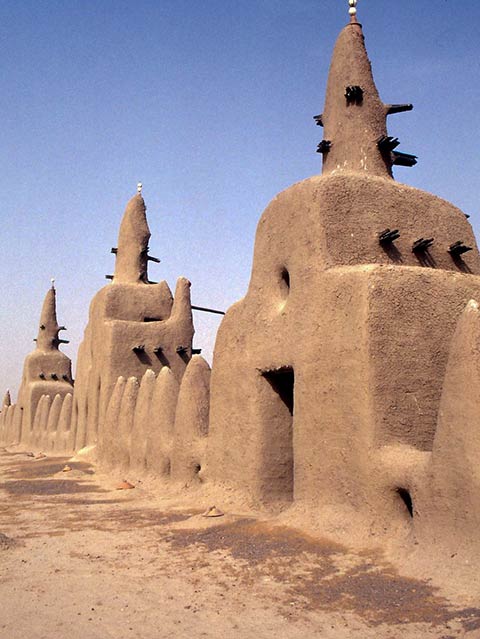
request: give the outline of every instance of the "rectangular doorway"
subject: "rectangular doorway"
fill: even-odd
[[[294,460],[293,437],[294,397],[294,370],[290,366],[262,372],[265,382],[265,386],[261,401],[263,402],[262,411],[263,420],[262,446],[261,491],[266,502],[274,502],[285,503],[293,501],[294,491]]]

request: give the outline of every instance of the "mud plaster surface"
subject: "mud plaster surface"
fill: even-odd
[[[473,605],[474,597],[453,603],[429,582],[403,577],[387,562],[374,552],[353,552],[338,544],[302,535],[296,530],[242,514],[230,514],[214,520],[200,517],[206,503],[183,503],[167,494],[161,499],[139,484],[135,490],[121,492],[114,489],[120,477],[98,477],[90,465],[70,461],[71,473],[61,473],[67,458],[35,459],[24,454],[1,451],[0,462],[0,637],[12,639],[115,638],[140,637],[144,639],[197,637],[246,638],[397,638],[432,637],[443,639],[480,637],[480,608]]]

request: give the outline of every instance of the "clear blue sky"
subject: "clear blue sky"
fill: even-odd
[[[322,133],[311,117],[322,111],[329,61],[336,36],[347,20],[347,0],[139,0],[130,3],[123,0],[3,0],[0,5],[0,95],[1,291],[0,388],[17,390],[24,356],[32,349],[42,300],[52,275],[57,279],[59,321],[67,325],[71,344],[63,350],[74,359],[87,319],[89,302],[114,267],[110,247],[115,246],[121,214],[139,179],[143,182],[152,236],[151,249],[163,262],[150,268],[152,280],[166,279],[173,290],[177,276],[186,275],[192,282],[193,303],[224,309],[244,295],[248,284],[256,223],[269,200],[286,186],[320,171],[320,156],[314,152]],[[478,233],[480,222],[479,173],[480,3],[476,0],[359,0],[358,6],[379,91],[385,102],[414,102],[414,112],[390,117],[390,134],[400,137],[402,150],[419,155],[418,167],[396,170],[396,179],[444,196],[472,215],[471,220]],[[195,345],[211,352],[217,321],[197,313]]]

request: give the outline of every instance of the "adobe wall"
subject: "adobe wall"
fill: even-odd
[[[165,366],[157,375],[151,370],[147,370],[142,378],[130,377],[119,377],[115,385],[107,407],[103,432],[97,444],[97,461],[102,468],[130,473],[132,477],[150,475],[160,479],[172,479],[185,485],[199,482],[198,474],[205,462],[205,443],[208,432],[208,423],[210,367],[202,357],[194,355],[186,368],[181,384],[177,382],[170,368]]]
[[[185,278],[178,279],[174,298],[166,282],[152,283],[148,280],[147,267],[150,232],[147,224],[145,203],[140,195],[136,195],[128,203],[120,226],[118,247],[114,249],[116,256],[116,266],[113,281],[98,292],[91,303],[87,328],[79,350],[73,412],[73,429],[76,433],[75,444],[76,449],[97,443],[103,436],[107,407],[119,377],[142,379],[149,369],[157,375],[164,366],[168,366],[179,383],[192,354],[193,325],[190,298],[190,282]]]
[[[50,396],[53,400],[58,394],[62,399],[73,390],[73,382],[71,366],[71,360],[59,350],[59,345],[66,341],[59,338],[59,332],[66,329],[58,325],[56,313],[56,292],[53,286],[48,290],[43,303],[36,342],[36,349],[25,358],[21,384],[18,395],[16,410],[22,415],[18,417],[20,423],[16,433],[18,440],[28,444],[33,443],[33,428],[38,405],[42,396]]]
[[[394,489],[392,472],[378,473],[376,456],[381,447],[394,442],[422,452],[432,449],[450,342],[458,319],[469,299],[480,295],[480,258],[469,223],[460,211],[441,199],[384,178],[345,173],[307,179],[277,196],[264,213],[258,226],[251,282],[246,297],[229,310],[219,330],[213,361],[210,430],[208,445],[208,476],[274,508],[301,501],[323,506],[344,504],[354,511],[382,511],[381,517],[388,518],[397,505],[383,503]],[[428,265],[411,252],[412,243],[421,236],[435,238]],[[399,228],[401,235],[393,252],[381,248],[377,235],[386,228]],[[453,260],[447,248],[459,238],[475,248],[462,260]],[[294,376],[293,419],[290,415],[282,384],[290,387]]]

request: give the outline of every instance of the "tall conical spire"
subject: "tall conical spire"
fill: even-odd
[[[148,283],[148,243],[151,236],[146,217],[146,207],[139,188],[138,193],[128,202],[120,227],[117,249],[113,249],[116,254],[116,260],[114,280],[117,283],[137,283],[141,282]]]
[[[53,283],[45,297],[41,313],[39,331],[36,341],[38,350],[46,351],[51,350],[57,350],[60,343],[69,343],[65,340],[59,339],[58,335],[60,330],[65,330],[65,327],[58,325],[56,311],[56,291]]]
[[[317,150],[323,153],[323,173],[346,170],[387,177],[392,177],[392,164],[396,163],[396,157],[404,159],[398,163],[414,164],[416,157],[392,152],[399,142],[387,136],[386,118],[388,114],[411,109],[412,105],[385,105],[381,100],[375,84],[369,59],[366,51],[362,26],[357,20],[356,0],[349,0],[350,8],[350,22],[340,33],[335,46],[330,68],[324,112],[316,118],[318,123],[324,125],[324,139]]]

